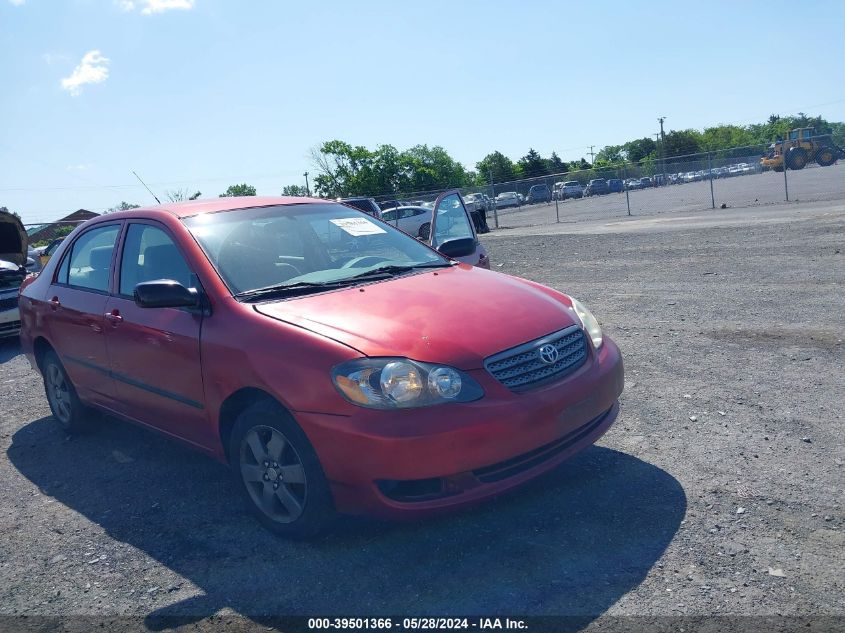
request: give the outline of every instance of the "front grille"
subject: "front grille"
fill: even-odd
[[[16,308],[18,305],[18,296],[12,296],[14,297],[4,299],[0,299],[0,311],[4,311]]]
[[[501,384],[514,391],[523,391],[547,382],[559,379],[579,368],[586,361],[588,349],[583,331],[577,324],[563,330],[489,357],[485,361],[485,367]],[[552,362],[541,360],[540,349],[547,345],[553,346],[557,352],[557,359]]]

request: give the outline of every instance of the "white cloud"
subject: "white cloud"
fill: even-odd
[[[73,165],[69,165],[66,167],[66,171],[73,172],[79,172],[86,171],[90,169],[92,165],[90,164],[77,164]]]
[[[132,12],[140,7],[140,13],[144,15],[150,15],[160,13],[171,10],[190,10],[194,8],[195,0],[114,0],[114,4],[122,10],[126,12]]]
[[[79,64],[70,76],[62,79],[61,84],[62,88],[70,92],[71,96],[78,96],[81,92],[82,85],[105,82],[109,74],[108,66],[110,59],[103,57],[99,50],[93,50],[86,53]]]
[[[20,6],[24,5],[26,0],[9,0],[9,3],[15,6]]]
[[[195,0],[142,0],[145,6],[141,11],[142,14],[149,15],[175,9],[182,10],[189,10],[193,8]]]

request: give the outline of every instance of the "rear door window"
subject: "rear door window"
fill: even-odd
[[[108,292],[112,257],[121,225],[115,224],[101,227],[90,230],[81,235],[74,243],[70,252],[65,258],[59,270],[57,282],[102,292]]]

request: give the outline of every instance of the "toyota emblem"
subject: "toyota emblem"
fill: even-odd
[[[559,353],[556,347],[551,344],[542,345],[538,350],[538,354],[540,359],[544,364],[551,365],[558,361]]]

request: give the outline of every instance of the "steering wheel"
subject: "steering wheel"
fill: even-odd
[[[290,275],[288,279],[299,276],[303,273],[295,266],[291,264],[284,262],[279,262],[274,264],[275,268],[280,272],[284,271],[285,273],[288,269],[292,270],[294,274]]]
[[[346,262],[340,267],[343,269],[357,267],[368,267],[382,262],[389,261],[387,258],[373,255],[366,256],[354,257]]]

